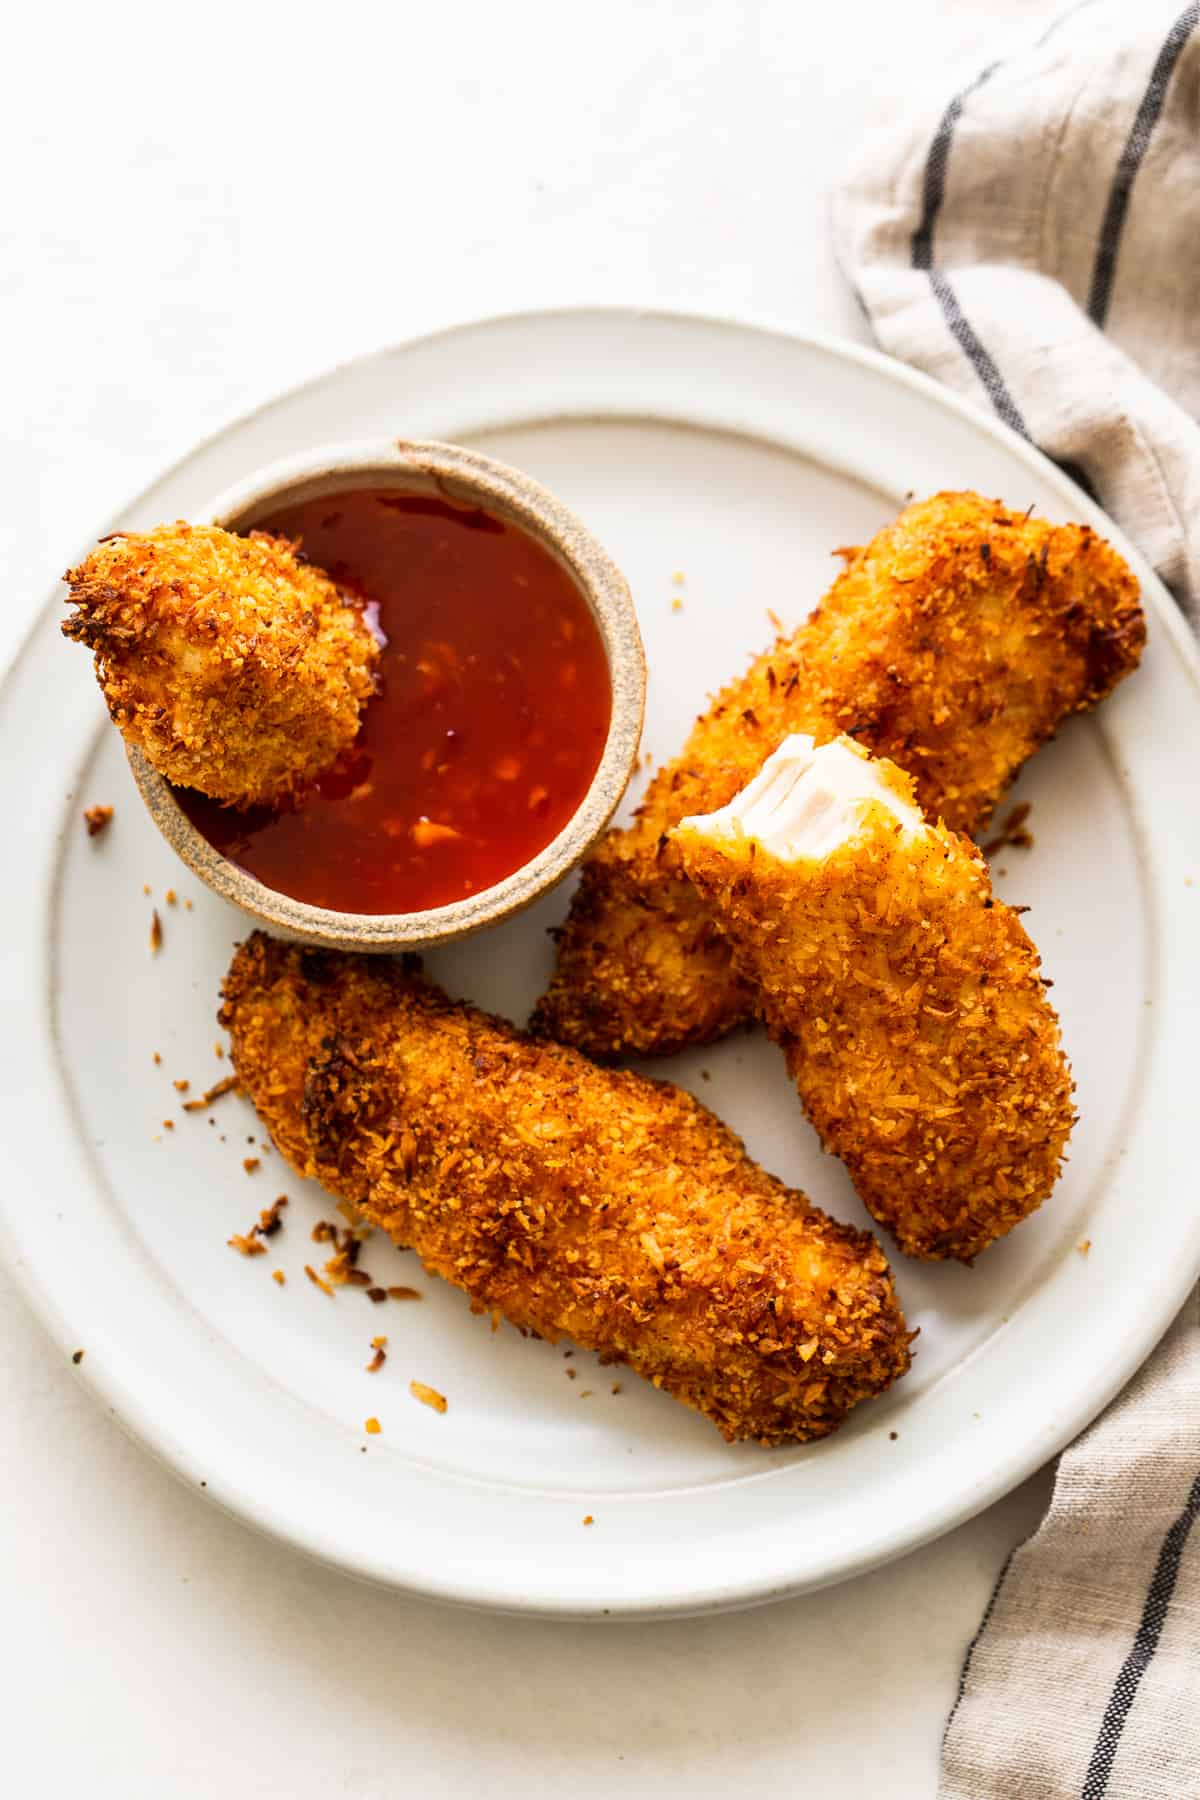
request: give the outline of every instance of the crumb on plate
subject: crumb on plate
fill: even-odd
[[[262,1255],[266,1253],[266,1245],[253,1229],[249,1232],[244,1234],[236,1233],[227,1241],[228,1245],[244,1256],[251,1257]]]
[[[1005,818],[998,833],[982,845],[982,853],[987,857],[1006,846],[1025,849],[1033,847],[1034,837],[1025,826],[1032,809],[1032,802],[1023,802],[1012,808]]]
[[[209,1088],[199,1097],[184,1104],[183,1110],[189,1112],[204,1110],[217,1099],[236,1088],[238,1084],[236,1075],[226,1078]],[[161,1060],[156,1053],[155,1062]]]

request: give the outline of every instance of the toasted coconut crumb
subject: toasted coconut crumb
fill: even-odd
[[[224,1046],[219,1042],[215,1042],[213,1047],[215,1055],[217,1059],[223,1059],[225,1055]]]
[[[143,895],[149,897],[152,892],[151,885],[143,883]]]
[[[388,1297],[386,1289],[377,1286],[367,1289],[367,1298],[374,1304],[379,1304],[385,1302]]]
[[[312,1267],[306,1264],[303,1271],[311,1282],[329,1297],[334,1297],[334,1291],[327,1281],[322,1279]]]
[[[149,941],[151,952],[156,955],[162,947],[163,939],[163,931],[161,919],[156,907],[152,912],[152,917]]]
[[[386,1289],[387,1296],[392,1299],[398,1301],[420,1300],[422,1296],[421,1291],[409,1286],[393,1285]]]
[[[174,889],[168,888],[165,892],[165,901],[167,905],[174,906],[177,904],[177,896]]]
[[[436,1390],[424,1383],[414,1380],[409,1383],[410,1392],[414,1398],[441,1414],[446,1414],[448,1407],[448,1403],[445,1397]]]
[[[365,1421],[364,1430],[371,1435],[377,1435],[381,1433],[381,1427],[380,1423],[376,1417],[372,1416]]]
[[[244,1157],[242,1165],[245,1172],[251,1174],[258,1170],[261,1160],[258,1156]]]
[[[783,635],[785,628],[783,622],[777,613],[772,608],[766,608],[766,614],[767,618],[772,627],[778,635]]]
[[[282,1286],[286,1284],[286,1275],[282,1269],[276,1268],[272,1273],[272,1278],[278,1285]]]
[[[1090,1251],[1092,1240],[1088,1238],[1081,1241],[1077,1246],[1078,1253],[1083,1256],[1086,1257]]]
[[[114,808],[109,805],[95,805],[86,809],[83,814],[88,836],[93,838],[103,832],[110,823],[114,815]]]
[[[83,1361],[85,1354],[84,1349],[80,1348],[74,1351],[72,1355],[72,1363],[77,1366]]]
[[[239,1234],[227,1241],[234,1247],[240,1250],[242,1254],[250,1256],[264,1253],[266,1248],[264,1240],[278,1231],[281,1226],[280,1211],[288,1204],[287,1195],[280,1195],[272,1205],[262,1211],[256,1224],[245,1234]]]
[[[333,1243],[335,1253],[324,1263],[324,1273],[329,1282],[336,1286],[348,1285],[370,1288],[376,1286],[368,1273],[357,1269],[356,1265],[361,1248],[362,1236],[351,1227],[341,1230],[332,1221],[318,1220],[313,1226],[311,1235],[314,1242]]]
[[[575,1380],[577,1377],[577,1371],[573,1368],[567,1368],[564,1372],[569,1380]]]
[[[371,1341],[373,1355],[370,1361],[366,1366],[366,1372],[374,1374],[382,1368],[386,1361],[386,1349],[388,1340],[386,1335],[375,1336]]]
[[[235,1248],[242,1256],[251,1257],[266,1254],[266,1244],[252,1231],[246,1234],[234,1234],[227,1242],[229,1246]]]
[[[177,1079],[172,1082],[175,1090],[181,1093],[187,1093],[190,1087],[190,1081],[186,1079]]]
[[[189,1112],[204,1110],[224,1094],[234,1090],[238,1084],[236,1075],[225,1078],[208,1089],[198,1098],[185,1103],[183,1110]],[[156,1055],[156,1062],[162,1060]]]
[[[594,1516],[590,1513],[584,1516],[582,1522],[584,1526],[590,1526],[594,1524]]]
[[[678,596],[674,596],[671,602],[671,609],[673,613],[680,613],[683,609],[683,600]]]
[[[174,1120],[168,1118],[163,1120],[162,1123],[163,1129],[170,1131],[174,1131],[175,1125]]]
[[[258,1225],[254,1229],[260,1236],[267,1237],[275,1234],[282,1227],[281,1210],[288,1205],[288,1196],[280,1194],[270,1206],[261,1212]]]
[[[982,845],[983,855],[988,856],[1005,847],[1032,848],[1034,843],[1033,835],[1024,826],[1032,810],[1032,803],[1026,802],[1014,806],[1004,820],[998,833]]]
[[[153,1054],[153,1062],[156,1066],[160,1066],[162,1062],[161,1054],[156,1051]]]

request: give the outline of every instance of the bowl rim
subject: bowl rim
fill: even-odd
[[[604,644],[612,695],[609,727],[601,757],[581,803],[551,841],[518,869],[486,889],[440,906],[407,913],[375,914],[324,909],[271,888],[218,851],[183,812],[173,788],[136,745],[125,746],[135,783],[155,825],[184,862],[212,891],[280,934],[324,948],[385,952],[451,942],[522,911],[568,874],[588,852],[610,820],[636,767],[645,707],[646,672],[644,651],[629,585],[610,556],[570,509],[530,475],[481,452],[439,440],[358,439],[321,446],[279,459],[223,491],[193,521],[242,528],[299,493],[344,490],[381,475],[399,488],[441,488],[449,498],[471,498],[535,536],[567,569],[589,607]]]

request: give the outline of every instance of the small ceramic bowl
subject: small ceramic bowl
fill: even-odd
[[[612,692],[611,726],[587,795],[559,834],[523,867],[487,889],[433,909],[401,914],[364,914],[334,911],[298,901],[265,885],[217,851],[187,818],[169,785],[136,747],[127,749],[134,778],[154,822],[180,857],[213,891],[281,935],[318,946],[364,952],[390,952],[449,941],[495,923],[530,904],[569,872],[596,841],[620,800],[635,766],[644,711],[645,661],[629,587],[611,559],[580,522],[558,499],[528,476],[475,451],[444,443],[400,441],[339,446],[281,462],[219,497],[202,521],[244,531],[285,506],[365,486],[431,494],[482,507],[512,522],[539,540],[568,570],[594,616],[605,649]]]

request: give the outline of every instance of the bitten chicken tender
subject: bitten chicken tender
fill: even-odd
[[[281,801],[329,768],[356,737],[363,707],[373,691],[378,648],[359,605],[345,597],[326,574],[302,561],[291,544],[258,532],[242,538],[219,528],[176,523],[145,534],[118,534],[102,542],[66,578],[76,612],[62,624],[63,633],[94,650],[96,671],[113,722],[166,779],[238,807]]]
[[[1073,1120],[1072,1081],[1032,946],[1015,911],[993,898],[986,864],[970,841],[922,819],[912,778],[843,737],[816,749],[811,737],[792,736],[774,753],[743,793],[716,814],[685,819],[673,835],[688,876],[715,909],[740,974],[753,986],[767,1031],[782,1045],[803,1103],[826,1148],[843,1160],[867,1208],[909,1256],[970,1260],[1036,1208],[1054,1187]]]
[[[703,901],[683,880],[667,834],[684,816],[720,808],[742,787],[789,732],[807,733],[821,743],[844,732],[912,774],[921,806],[959,832],[976,834],[1026,759],[1073,713],[1094,705],[1137,664],[1146,635],[1136,581],[1120,556],[1086,526],[1047,524],[970,493],[945,493],[908,507],[863,549],[840,551],[847,565],[815,612],[722,692],[697,723],[680,757],[657,771],[631,828],[610,831],[588,861],[559,941],[556,973],[532,1020],[533,1029],[599,1057],[663,1053],[715,1039],[752,1015],[753,1002]]]
[[[909,1340],[885,1259],[872,1236],[834,1222],[750,1161],[738,1139],[688,1093],[637,1075],[600,1070],[572,1051],[532,1041],[511,1026],[448,999],[408,965],[302,950],[257,933],[237,951],[225,983],[221,1022],[230,1029],[235,1070],[283,1155],[469,1295],[474,1310],[497,1310],[520,1328],[554,1341],[562,1334],[633,1369],[712,1420],[726,1438],[776,1443],[814,1439],[835,1430],[855,1403],[885,1390],[909,1366]]]

